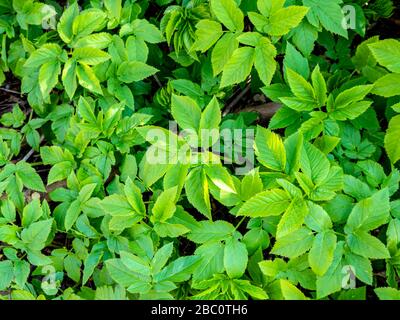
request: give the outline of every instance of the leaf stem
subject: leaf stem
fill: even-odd
[[[236,226],[235,229],[236,231],[238,228],[243,222],[247,217],[245,215],[239,222]]]
[[[251,87],[249,83],[233,100],[231,103],[229,103],[223,112],[222,115],[225,116],[230,113],[230,112],[234,107],[247,93],[250,89]]]
[[[22,93],[14,90],[4,88],[0,88],[1,91],[2,89],[2,91],[15,94],[22,95]]]
[[[336,234],[344,237],[348,236],[346,234],[335,231],[334,232]]]

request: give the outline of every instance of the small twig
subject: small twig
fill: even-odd
[[[236,231],[238,229],[241,224],[242,224],[246,217],[245,215],[239,222],[236,226],[235,229]]]
[[[35,150],[33,149],[31,149],[21,160],[21,161],[25,161],[25,162],[31,157]]]
[[[374,273],[375,276],[380,276],[378,277],[386,278],[386,273],[383,271],[379,272]]]
[[[240,92],[232,101],[232,102],[228,104],[222,114],[224,116],[226,116],[234,107],[247,93],[250,89],[251,87],[249,83],[245,88],[245,89]]]
[[[399,25],[400,25],[400,19],[393,19],[395,18],[392,19],[390,20],[394,22],[394,24]]]
[[[62,180],[51,184],[47,186],[46,187],[46,191],[44,192],[38,192],[27,189],[24,189],[24,197],[26,202],[29,202],[31,198],[34,193],[38,193],[39,194],[41,199],[46,199],[48,202],[52,200],[49,198],[49,194],[53,191],[59,188],[66,188],[67,184],[66,180]],[[0,200],[4,200],[8,197],[7,193],[2,193],[4,194],[0,194]]]
[[[26,161],[32,156],[35,151],[33,148],[20,160],[22,161]],[[40,138],[39,146],[41,144],[44,139],[44,138],[43,134]]]
[[[0,103],[0,107],[6,107],[4,108],[8,107],[13,106],[17,103],[14,102],[12,103]]]
[[[161,82],[157,76],[158,75],[153,75],[154,78],[159,87],[162,88],[163,86]]]
[[[272,118],[274,115],[282,106],[280,103],[270,102],[259,105],[254,106],[250,106],[239,110],[236,112],[235,110],[235,113],[244,112],[255,112],[259,114],[261,122],[262,121],[266,121]]]
[[[21,95],[22,95],[22,93],[14,90],[3,88],[0,87],[0,90],[10,93]]]

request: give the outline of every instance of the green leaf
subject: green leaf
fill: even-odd
[[[133,34],[138,38],[138,39],[143,40],[149,43],[159,43],[163,41],[165,41],[160,30],[154,25],[144,19],[136,19],[132,22],[131,26]]]
[[[300,256],[311,248],[313,243],[314,238],[312,232],[308,229],[302,226],[301,228],[283,237],[276,241],[271,251],[271,253],[278,255],[284,256],[290,258],[294,258]]]
[[[182,282],[188,280],[196,267],[199,261],[199,257],[195,256],[184,256],[186,257],[181,257],[168,264],[163,270],[158,273],[154,275],[154,281],[159,283],[163,281]]]
[[[319,22],[326,29],[329,31],[347,38],[347,30],[343,27],[342,22],[344,18],[344,14],[340,5],[343,2],[340,0],[335,0],[325,3],[318,0],[303,0],[304,6],[311,8],[307,16],[309,20],[313,24],[318,28]],[[317,25],[313,22],[317,19]]]
[[[242,11],[238,7],[237,2],[233,0],[211,0],[210,3],[212,11],[220,22],[231,31],[243,31],[244,27],[244,21],[243,23],[244,17]]]
[[[204,109],[201,115],[200,121],[199,132],[203,129],[207,130],[218,129],[221,121],[221,113],[219,104],[217,98],[214,96],[210,101],[206,107]]]
[[[383,167],[379,164],[378,163],[371,160],[364,160],[366,161],[361,161],[357,163],[357,167],[361,168],[361,169],[365,175],[368,183],[369,184],[374,187],[377,187],[385,181],[386,177]]]
[[[244,203],[237,214],[250,217],[260,217],[275,216],[279,215],[285,211],[291,203],[291,199],[285,191],[278,189],[272,189],[257,194]]]
[[[335,252],[334,250],[333,260],[326,273],[322,276],[317,278],[316,284],[317,292],[317,299],[323,298],[333,293],[341,290],[343,281],[345,279],[345,275],[342,268],[342,262],[341,264],[343,253],[343,242],[339,242],[336,247]]]
[[[216,274],[224,272],[224,250],[225,246],[219,241],[210,241],[198,247],[195,252],[196,256],[200,257],[199,263],[196,268],[193,272],[193,281],[199,281],[209,279],[213,277]]]
[[[23,211],[22,218],[22,226],[25,227],[29,226],[31,224],[36,221],[43,215],[39,200],[38,198],[34,198],[30,203],[25,206]]]
[[[387,153],[392,164],[396,163],[400,158],[400,145],[398,142],[398,138],[400,135],[400,115],[396,115],[390,120],[389,124],[384,140],[385,149]]]
[[[74,225],[79,216],[81,212],[81,207],[80,209],[81,204],[79,200],[74,200],[70,205],[67,211],[66,212],[64,224],[66,232],[67,231]]]
[[[205,172],[208,178],[223,192],[236,194],[237,192],[232,177],[226,168],[221,165],[210,165],[205,167]]]
[[[264,229],[260,228],[256,228],[254,229],[250,229],[244,236],[242,242],[246,245],[249,255],[251,255],[261,248],[261,250],[262,250],[268,247],[270,243],[270,239],[268,233]]]
[[[101,203],[101,205],[106,213],[113,215],[132,215],[135,211],[134,209],[128,201],[126,197],[117,194],[113,194],[104,198]]]
[[[290,97],[280,97],[279,99],[285,106],[298,112],[305,111],[309,111],[313,110],[316,106],[316,105],[315,101],[308,100],[302,99],[304,98]]]
[[[108,226],[110,231],[114,231],[118,233],[122,232],[125,229],[130,228],[139,222],[143,219],[143,216],[130,214],[131,215],[113,215],[109,221],[109,225]],[[78,223],[79,221],[80,218],[78,218]],[[80,217],[81,217],[85,217],[81,215]],[[86,227],[90,228],[89,226]]]
[[[304,19],[292,32],[294,33],[292,38],[293,42],[302,53],[307,57],[310,55],[314,48],[314,44],[318,37],[318,29],[310,24]]]
[[[35,169],[31,167],[28,163],[21,161],[19,162],[18,162],[16,166],[16,170],[15,174],[20,178],[24,186],[32,190],[43,192],[46,190],[43,184],[41,177],[36,173]]]
[[[25,68],[37,68],[41,66],[46,63],[51,63],[51,62],[55,63],[60,55],[62,54],[62,50],[59,45],[51,43],[46,43],[38,49],[33,52],[26,61],[24,65]]]
[[[94,245],[91,252],[87,255],[84,261],[84,268],[82,278],[82,285],[83,285],[88,281],[90,277],[93,273],[96,267],[99,263],[103,255],[103,252],[101,248],[99,248],[99,245]]]
[[[152,209],[153,215],[153,221],[156,222],[164,222],[173,216],[174,213],[176,209],[176,206],[174,200],[176,196],[177,188],[178,187],[172,187],[162,192],[158,197]]]
[[[190,171],[190,172],[186,179],[185,184],[185,189],[188,200],[197,210],[211,220],[211,209],[210,200],[209,196],[208,183],[204,170],[200,167],[199,167]]]
[[[32,264],[36,266],[43,266],[48,265],[52,263],[52,260],[47,256],[43,254],[38,250],[28,250],[27,255],[28,253],[28,261]]]
[[[300,165],[302,172],[312,180],[315,184],[319,184],[323,182],[327,178],[329,171],[330,166],[329,161],[323,153],[318,149],[314,146],[307,142],[304,142],[304,146],[302,150],[302,153],[300,161]]]
[[[203,19],[198,22],[196,26],[196,40],[193,45],[191,50],[198,50],[204,53],[214,45],[223,34],[222,28],[220,23],[207,19]]]
[[[357,231],[347,236],[347,243],[351,251],[357,254],[367,258],[376,259],[385,259],[390,258],[390,254],[388,250],[382,242],[375,237],[371,236],[371,235],[364,231]]]
[[[398,95],[400,95],[400,89],[398,85],[397,84],[399,83],[400,79],[400,74],[388,74],[381,77],[374,83],[374,87],[372,91],[372,93],[385,97],[390,97]]]
[[[76,48],[72,54],[72,58],[76,60],[77,62],[82,63],[88,65],[96,65],[104,62],[110,59],[111,57],[109,54],[99,49],[90,47],[84,47],[82,48]]]
[[[373,277],[373,271],[371,261],[367,258],[354,254],[350,252],[346,252],[345,256],[345,260],[347,265],[351,265],[354,269],[355,276],[362,281],[367,284],[372,285]]]
[[[176,201],[177,201],[182,191],[188,172],[189,168],[189,164],[184,164],[178,163],[176,164],[171,166],[166,173],[163,180],[164,189],[167,189],[176,186],[177,188]]]
[[[248,257],[248,253],[246,247],[246,245],[235,238],[231,236],[226,242],[224,250],[224,263],[225,269],[227,273],[230,278],[240,278],[244,273],[247,267]]]
[[[391,71],[396,73],[400,73],[400,42],[394,39],[387,39],[372,43],[368,45],[368,46],[378,63],[382,65]]]
[[[269,17],[269,22],[264,28],[264,32],[265,32],[272,36],[282,36],[286,34],[293,28],[300,24],[301,21],[308,12],[309,8],[301,6],[290,6],[285,8],[280,9],[272,13]]]
[[[121,176],[121,180],[125,182],[129,179],[133,180],[136,178],[138,171],[137,161],[135,156],[133,155],[127,154],[124,159],[120,167]]]
[[[125,287],[128,287],[133,284],[139,281],[143,281],[143,276],[132,271],[124,264],[122,262],[120,259],[109,259],[105,262],[107,269],[107,270],[113,280],[119,284]]]
[[[0,261],[0,272],[2,276],[0,278],[0,290],[4,290],[9,288],[10,285],[14,275],[13,270],[13,265],[11,261],[10,260],[6,260],[4,261]]]
[[[257,0],[257,8],[259,12],[263,15],[267,17],[269,16],[273,13],[283,8],[284,4],[285,4],[285,0],[277,0],[273,1],[269,0]]]
[[[311,79],[312,77],[312,83],[316,97],[317,97],[318,105],[320,106],[324,106],[327,100],[327,86],[324,78],[320,71],[319,65],[317,65],[313,71],[312,74]]]
[[[276,65],[275,57],[277,53],[276,49],[269,40],[268,38],[263,37],[255,47],[255,52],[254,65],[257,71],[260,78],[264,85],[269,85],[276,70]]]
[[[170,257],[171,257],[173,249],[173,242],[166,244],[157,251],[154,256],[151,262],[151,266],[153,273],[158,273],[165,265]]]
[[[30,265],[27,261],[21,260],[19,260],[14,262],[14,278],[16,283],[20,288],[24,288],[25,285],[28,279],[30,272]]]
[[[293,70],[289,68],[286,68],[286,74],[289,86],[294,95],[298,98],[308,102],[311,103],[315,103],[315,93],[313,88],[310,83],[309,83],[299,74]]]
[[[73,169],[73,165],[74,164],[69,161],[62,161],[52,166],[49,172],[47,180],[47,184],[49,185],[55,182],[63,180],[67,178]]]
[[[126,42],[126,49],[128,56],[129,61],[137,61],[145,63],[147,60],[149,52],[149,50],[145,42],[132,36],[129,36]]]
[[[40,149],[40,154],[44,164],[54,165],[60,162],[65,161],[69,161],[73,162],[74,160],[73,155],[66,149],[62,149],[61,147],[57,146],[45,146]]]
[[[250,199],[253,196],[259,193],[263,190],[263,184],[259,174],[259,170],[260,169],[256,168],[248,172],[241,181],[240,194],[241,199],[245,201]]]
[[[21,109],[18,104],[15,104],[12,109],[12,112],[3,113],[1,117],[0,118],[0,123],[8,127],[12,127],[16,128],[21,127],[24,123],[25,119],[25,115],[23,111]]]
[[[142,62],[136,61],[132,61],[128,62],[124,61],[118,68],[117,75],[119,80],[126,83],[130,83],[140,81],[145,79],[153,75],[159,71],[157,69]]]
[[[92,184],[87,184],[81,187],[81,189],[79,192],[79,194],[77,200],[81,202],[81,204],[85,204],[89,200],[92,195],[94,191],[97,186],[97,183],[90,183]]]
[[[287,180],[286,180],[282,178],[278,178],[277,180],[276,178],[276,183],[280,185],[288,194],[292,199],[301,199],[303,195],[302,191],[296,186]]]
[[[380,300],[400,300],[400,291],[394,288],[388,287],[381,287],[383,288],[379,288],[373,289]]]
[[[72,25],[72,29],[73,35],[81,37],[86,36],[90,34],[95,31],[99,31],[105,25],[106,19],[106,13],[99,9],[94,8],[90,8],[83,11],[74,19]]]
[[[282,216],[277,227],[276,238],[279,239],[297,230],[301,227],[308,212],[308,209],[304,200],[295,198],[292,202],[288,207],[285,212]]]
[[[81,265],[81,261],[74,255],[71,255],[71,254],[64,258],[64,269],[66,270],[68,277],[76,282],[79,282],[81,275],[81,271],[80,269]]]
[[[396,218],[395,219],[391,219],[388,225],[387,232],[386,230],[387,239],[387,243],[389,248],[392,246],[396,248],[397,248],[397,245],[400,241],[400,220]]]
[[[316,201],[326,201],[330,200],[336,196],[336,192],[343,189],[343,169],[337,166],[332,166],[329,170],[327,177],[320,183],[318,183],[314,190],[310,193],[310,199]]]
[[[362,200],[355,205],[349,216],[345,227],[345,231],[349,233],[353,232],[357,230],[367,231],[375,229],[384,224],[388,223],[390,215],[389,193],[387,187],[377,192],[370,197]]]
[[[248,12],[248,16],[251,22],[255,27],[257,31],[262,32],[264,32],[264,28],[268,25],[268,19],[262,15],[255,12]]]
[[[267,42],[270,40],[260,34],[256,32],[244,32],[246,33],[242,33],[235,38],[242,44],[255,47],[261,42],[264,40]]]
[[[153,163],[146,158],[152,159],[152,153],[158,154],[156,150],[160,151],[157,147],[151,146],[147,151],[140,164],[139,165],[140,170],[139,171],[139,176],[143,181],[148,188],[161,178],[168,171],[169,165],[165,163],[158,163],[157,158]],[[166,154],[164,153],[160,152],[162,154]]]
[[[214,241],[218,241],[225,240],[231,236],[235,230],[231,223],[221,220],[219,220],[214,222],[210,221],[202,221],[198,223],[196,227],[192,229],[190,233],[187,236],[190,240],[196,243],[204,243]]]
[[[255,57],[255,49],[248,47],[242,47],[235,50],[230,58],[223,68],[223,71],[221,80],[220,89],[237,83],[243,82],[247,78],[251,71]]]
[[[267,291],[272,299],[281,300],[306,300],[306,298],[304,294],[294,285],[289,281],[285,279],[279,279],[270,284]]]
[[[24,243],[27,248],[31,250],[40,250],[44,248],[46,240],[49,236],[53,223],[53,219],[49,219],[45,220],[32,223],[29,227],[24,229],[21,233],[21,239]]]
[[[77,88],[76,69],[76,61],[72,59],[69,59],[65,64],[62,73],[62,83],[64,87],[66,92],[68,95],[70,99],[72,99],[74,95]]]
[[[12,201],[8,199],[4,199],[6,200],[2,200],[2,203],[0,207],[0,211],[2,215],[6,220],[7,222],[11,222],[15,221],[16,217],[16,209],[14,204],[13,201]]]
[[[368,184],[363,182],[356,178],[350,175],[345,175],[344,178],[344,183],[343,190],[346,194],[350,195],[358,200],[360,200],[368,197],[372,195],[373,193],[371,189]]]
[[[361,115],[372,105],[372,101],[360,101],[351,104],[344,108],[341,108],[336,110],[330,114],[330,117],[336,120],[338,120],[343,121],[348,119],[352,120],[355,119]]]
[[[302,151],[303,145],[303,136],[301,133],[297,132],[288,137],[284,142],[284,144],[286,155],[286,161],[285,174],[292,175],[299,170],[300,166],[300,159]]]
[[[96,76],[92,69],[88,66],[84,64],[81,64],[76,66],[76,72],[79,82],[80,85],[85,88],[92,92],[97,93],[101,95],[103,94],[101,88],[99,79]]]
[[[103,49],[107,48],[112,41],[112,35],[108,33],[104,32],[99,32],[101,33],[92,34],[78,39],[74,45],[74,48],[88,48]]]
[[[149,263],[142,258],[131,253],[126,251],[121,251],[120,254],[121,260],[122,262],[129,270],[147,278],[151,275],[151,271]]]
[[[335,107],[339,109],[347,107],[351,104],[355,102],[359,101],[365,98],[365,97],[371,90],[373,86],[374,85],[359,85],[361,86],[356,86],[346,90],[342,92],[336,97],[335,102]]]
[[[255,151],[258,161],[264,166],[273,170],[280,171],[284,171],[286,164],[286,153],[284,145],[281,138],[278,134],[273,133],[273,132],[258,125],[255,140]]]
[[[125,185],[124,190],[125,195],[127,200],[132,208],[136,211],[136,213],[143,215],[146,213],[146,210],[144,202],[143,202],[141,190],[136,186],[130,178],[128,178]]]
[[[332,222],[330,217],[328,213],[319,205],[310,201],[307,202],[307,203],[309,211],[308,214],[305,219],[305,224],[311,229],[318,232],[322,232],[327,231],[332,228]]]
[[[74,20],[79,14],[79,9],[78,4],[75,2],[69,6],[65,10],[60,18],[60,20],[58,24],[57,25],[57,30],[61,38],[64,42],[68,44],[72,41],[73,35],[72,27]]]
[[[61,70],[60,63],[57,61],[50,61],[52,62],[47,62],[43,64],[40,68],[39,73],[39,84],[41,92],[44,98],[48,97],[48,96],[53,88],[55,87],[58,82],[58,75],[60,74]]]
[[[183,96],[178,96],[172,93],[171,104],[171,113],[174,118],[182,129],[190,129],[196,132],[198,131],[201,115],[201,109],[193,99],[189,97]]]
[[[328,269],[331,264],[333,260],[334,251],[336,246],[336,236],[333,231],[329,230],[317,234],[314,239],[313,244],[308,255],[308,259],[310,266],[314,273],[320,276],[324,275]]]
[[[286,49],[284,61],[284,66],[285,68],[289,68],[301,75],[304,79],[308,79],[310,74],[309,65],[308,61],[289,41],[286,46]]]
[[[216,76],[221,73],[224,67],[231,57],[234,51],[238,48],[239,42],[238,42],[234,33],[225,33],[221,38],[216,44],[213,49],[211,55],[211,60],[213,75]]]

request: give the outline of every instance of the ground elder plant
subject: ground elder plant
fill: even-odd
[[[332,300],[399,299],[400,253],[400,142],[400,5],[388,0],[99,0],[72,1],[0,0],[0,299],[60,300],[75,299],[209,299],[213,300],[254,299],[328,299]]]

